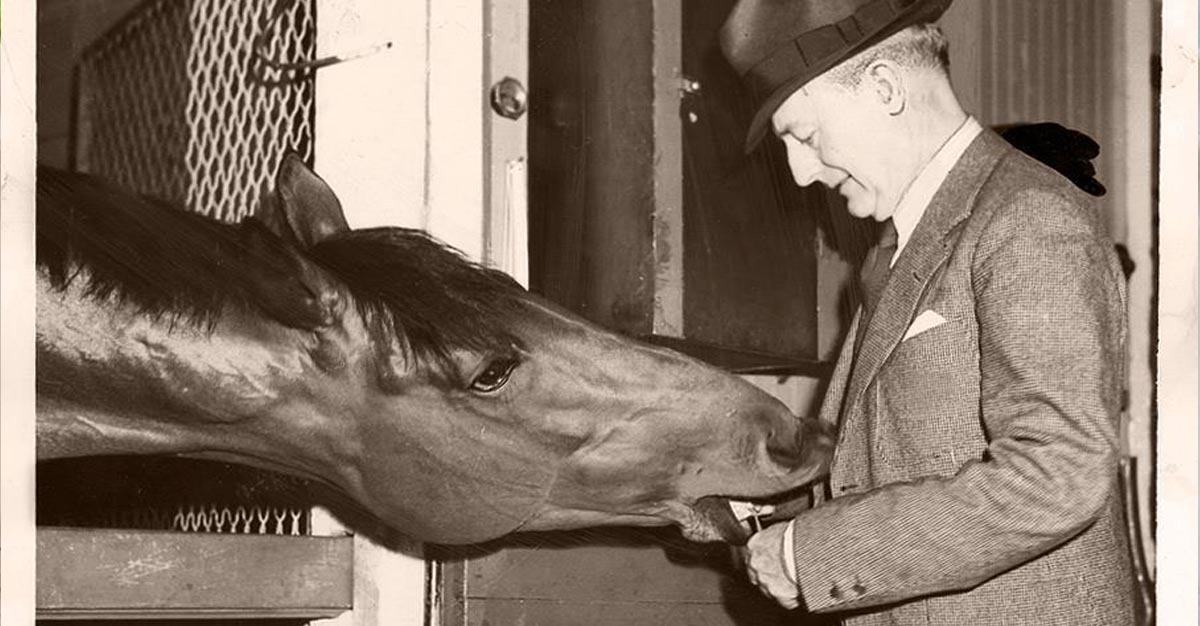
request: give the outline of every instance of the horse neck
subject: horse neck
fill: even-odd
[[[280,377],[297,374],[271,370],[286,367],[264,341],[254,335],[250,326],[237,333],[237,317],[222,313],[210,328],[164,315],[147,315],[115,296],[97,297],[88,292],[86,272],[61,289],[52,284],[46,271],[39,271],[37,279],[37,406],[39,458],[111,453],[174,453],[210,448],[218,428],[257,414],[281,392]]]

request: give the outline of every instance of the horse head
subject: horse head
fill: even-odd
[[[337,489],[387,525],[421,541],[470,544],[515,532],[607,525],[678,525],[692,540],[745,540],[745,534],[714,498],[762,499],[800,487],[824,474],[833,442],[828,425],[792,415],[781,403],[741,379],[664,348],[649,346],[601,329],[531,294],[500,272],[480,266],[419,231],[400,228],[350,229],[332,190],[296,157],[286,157],[278,172],[275,193],[254,218],[230,226],[119,193],[90,178],[40,171],[38,211],[38,451],[41,458],[119,452],[176,454],[231,460],[319,480]]]

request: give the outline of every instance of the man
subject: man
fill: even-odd
[[[753,537],[745,550],[749,578],[784,606],[839,614],[847,624],[1133,624],[1131,570],[1117,493],[1118,422],[1125,335],[1123,279],[1096,207],[1065,178],[1014,149],[963,111],[949,82],[947,45],[934,23],[950,0],[741,0],[722,29],[722,49],[761,103],[749,131],[748,150],[770,131],[785,143],[792,175],[799,186],[820,183],[840,191],[851,214],[880,221],[886,235],[864,263],[865,302],[848,331],[820,416],[839,425],[839,439],[828,485],[832,498]]]

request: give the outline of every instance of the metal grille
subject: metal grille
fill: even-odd
[[[96,173],[136,191],[178,201],[186,200],[191,175],[184,163],[190,132],[185,118],[190,80],[187,70],[187,57],[192,45],[193,32],[188,22],[191,0],[160,0],[145,4],[87,50],[79,62],[77,73],[78,102],[75,157],[77,169]]]
[[[78,68],[77,169],[97,173],[138,191],[185,203],[190,209],[227,221],[236,221],[252,212],[269,183],[282,154],[290,149],[311,163],[313,148],[314,84],[312,72],[285,72],[271,67],[262,57],[286,64],[315,57],[315,0],[149,0],[84,53]]]
[[[215,533],[291,535],[305,535],[309,533],[309,516],[306,510],[264,506],[242,506],[234,507],[212,504],[198,505],[179,505],[162,508],[148,507],[80,510],[73,514],[55,518],[52,524],[63,526],[84,526],[92,528],[110,528]]]
[[[39,525],[248,534],[304,535],[311,532],[311,508],[317,501],[308,483],[302,480],[234,464],[169,457],[141,456],[115,456],[62,459],[39,463],[37,486],[37,521]]]
[[[191,210],[234,223],[254,211],[284,152],[293,151],[312,163],[315,85],[312,70],[280,70],[278,65],[312,60],[316,51],[315,0],[147,0],[82,53],[77,68],[77,101],[74,154],[76,169],[94,173],[134,190],[184,204]],[[74,488],[87,469],[56,480],[39,476],[39,523],[185,531],[290,534],[308,534],[309,510],[243,495],[237,477],[214,482],[212,466],[182,464],[169,468],[175,483],[149,490],[155,471],[118,465],[96,480],[105,484],[87,491]],[[96,492],[112,489],[106,498],[94,498]]]

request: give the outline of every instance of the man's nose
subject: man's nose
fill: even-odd
[[[796,142],[787,142],[788,163],[794,179],[799,186],[806,187],[817,181],[823,166],[815,151],[809,146]]]

